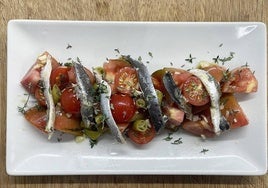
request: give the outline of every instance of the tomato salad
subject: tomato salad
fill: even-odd
[[[251,93],[257,91],[258,83],[253,73],[248,66],[243,66],[230,70],[216,63],[200,62],[195,69],[185,70],[180,68],[166,67],[150,74],[146,66],[140,61],[124,55],[117,59],[110,59],[101,66],[90,70],[83,66],[79,59],[65,64],[61,64],[47,52],[40,55],[21,81],[22,86],[36,99],[38,104],[23,111],[26,119],[33,125],[51,137],[54,131],[60,131],[96,141],[103,135],[110,132],[119,143],[125,143],[127,138],[138,144],[145,144],[151,141],[163,128],[175,131],[181,128],[192,134],[205,138],[219,135],[224,131],[244,126],[250,123],[235,97],[235,93]]]

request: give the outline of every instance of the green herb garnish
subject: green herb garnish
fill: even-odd
[[[180,138],[171,143],[172,144],[176,145],[184,143],[182,141],[182,140],[181,136]]]
[[[30,98],[30,94],[28,93],[24,95],[27,95],[26,101],[22,107],[19,107],[18,105],[18,111],[23,114],[25,114],[26,110],[25,110],[28,104]]]
[[[209,150],[204,148],[200,153],[207,154],[205,153],[209,151]]]
[[[193,59],[196,59],[196,57],[192,57],[191,53],[189,56],[190,57],[184,60],[191,63],[193,63]]]
[[[72,45],[68,44],[66,48],[67,49],[73,48],[72,47]]]
[[[168,136],[162,140],[169,141],[173,139],[173,137],[171,135],[174,133],[168,133]]]

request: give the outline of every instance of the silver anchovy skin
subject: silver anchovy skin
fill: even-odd
[[[44,93],[45,99],[47,106],[47,123],[45,129],[45,130],[48,134],[48,139],[50,139],[51,138],[54,131],[54,124],[56,116],[55,107],[52,96],[50,86],[50,77],[52,69],[51,58],[51,56],[47,56],[47,60],[46,63],[41,72],[41,80],[43,81],[44,87]]]
[[[75,70],[76,77],[77,83],[76,93],[79,99],[80,99],[81,107],[81,114],[83,122],[84,123],[86,128],[88,128],[92,125],[95,125],[95,121],[94,116],[95,118],[94,111],[94,105],[93,107],[94,101],[95,91],[90,81],[90,79],[81,63],[73,62],[73,63]]]
[[[137,71],[140,87],[143,93],[147,106],[150,117],[150,122],[154,125],[155,129],[158,132],[163,126],[164,128],[164,122],[162,113],[161,108],[159,104],[157,95],[154,87],[152,81],[150,74],[146,66],[141,62],[133,59],[129,56],[122,56],[122,58],[131,64]]]
[[[221,114],[220,110],[220,106],[219,99],[220,101],[221,92],[220,87],[217,81],[206,71],[199,69],[193,69],[189,71],[189,72],[198,77],[204,85],[210,97],[211,103],[210,109],[212,122],[214,126],[214,131],[216,135],[219,135],[221,132],[222,131],[229,128],[228,122],[226,120]]]
[[[110,103],[111,91],[111,89],[108,83],[102,79],[102,76],[95,70],[93,70],[97,83],[102,87],[104,91],[101,92],[100,95],[101,111],[105,118],[105,121],[108,126],[110,129],[111,133],[119,143],[126,143],[126,141],[118,127],[112,115]]]
[[[171,98],[186,115],[186,118],[190,120],[193,120],[192,107],[188,104],[187,103],[181,92],[181,91],[176,85],[174,81],[170,72],[168,72],[164,74],[163,78],[163,82],[165,87]]]

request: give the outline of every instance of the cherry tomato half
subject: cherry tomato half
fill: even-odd
[[[80,101],[76,95],[74,88],[67,88],[62,91],[62,92],[60,101],[62,109],[67,113],[75,114],[79,114],[80,112]]]
[[[191,105],[200,106],[204,105],[209,102],[209,95],[206,90],[201,81],[197,77],[193,76],[191,76],[184,82],[182,90],[182,93]]]
[[[121,93],[127,94],[131,94],[135,89],[138,89],[138,80],[136,72],[137,71],[133,68],[129,67],[125,67],[121,69],[116,73],[114,83],[116,89]]]
[[[149,142],[155,137],[156,133],[155,128],[153,126],[149,127],[147,127],[147,130],[143,131],[141,131],[135,130],[134,126],[130,126],[130,127],[127,133],[129,137],[134,143],[139,144],[147,144]]]
[[[70,68],[65,66],[60,66],[56,68],[57,69],[52,70],[50,78],[50,83],[52,87],[56,84],[61,90],[65,88],[69,83],[68,70],[69,72]]]
[[[119,94],[115,94],[111,96],[111,100],[112,112],[113,117],[117,123],[124,123],[129,122],[134,115],[136,111],[136,106],[134,101],[129,95]]]

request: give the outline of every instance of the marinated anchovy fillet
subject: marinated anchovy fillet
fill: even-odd
[[[147,104],[148,111],[150,116],[150,120],[151,122],[154,126],[156,131],[158,132],[164,125],[163,114],[162,116],[161,108],[159,104],[156,92],[152,82],[150,74],[146,66],[141,62],[133,59],[129,56],[122,56],[122,58],[129,62],[134,68],[136,68],[138,76],[140,86]]]
[[[47,55],[47,59],[46,63],[41,72],[41,79],[43,82],[44,90],[44,94],[47,106],[47,123],[45,129],[49,136],[48,137],[49,140],[51,138],[54,131],[54,124],[56,115],[55,110],[55,106],[53,100],[52,93],[51,95],[50,81],[50,77],[52,69],[51,58],[50,54],[48,57]]]
[[[221,115],[220,108],[219,100],[221,95],[220,87],[218,83],[208,72],[200,69],[193,69],[189,71],[191,73],[199,78],[204,85],[206,89],[209,94],[211,102],[210,110],[211,114],[212,123],[214,126],[214,131],[216,135],[218,135],[222,132],[221,131],[229,129],[229,124],[223,116]]]
[[[93,70],[97,81],[100,86],[102,89],[100,95],[101,111],[105,118],[105,122],[106,122],[110,129],[111,133],[119,143],[124,143],[126,142],[114,119],[112,115],[110,101],[111,93],[111,89],[108,83],[102,79],[102,76],[95,70]]]
[[[75,70],[76,78],[77,82],[77,86],[76,91],[77,95],[80,100],[81,104],[81,112],[82,120],[85,125],[86,128],[88,128],[93,125],[95,125],[94,116],[94,101],[95,91],[90,81],[90,79],[86,72],[85,72],[84,68],[80,63],[74,62],[73,62]]]
[[[182,94],[180,89],[176,86],[175,81],[174,81],[170,72],[168,72],[164,74],[163,78],[163,82],[166,89],[171,98],[178,106],[184,113],[185,111],[186,117],[187,119],[192,120],[193,118],[192,109],[190,105],[188,104],[187,103],[183,95]]]

